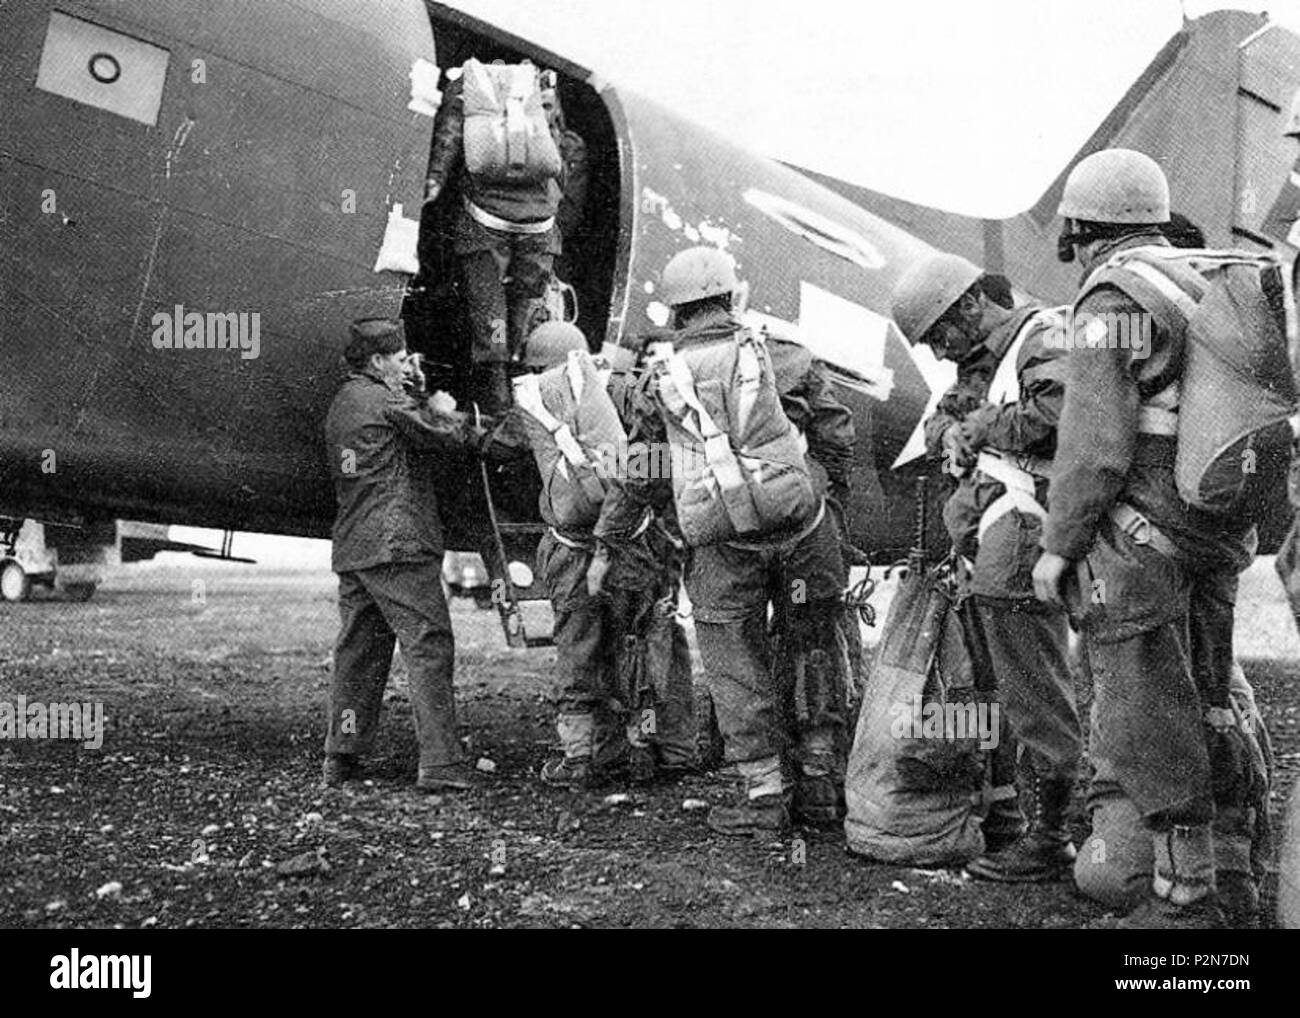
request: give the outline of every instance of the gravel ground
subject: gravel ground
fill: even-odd
[[[329,791],[318,787],[324,697],[336,620],[334,579],[329,573],[211,565],[148,566],[126,568],[84,605],[45,600],[0,608],[7,635],[0,654],[0,701],[102,701],[107,724],[102,747],[34,740],[0,742],[0,927],[390,927],[579,926],[1076,927],[1103,913],[1064,884],[1008,888],[972,882],[959,871],[925,871],[866,864],[844,853],[842,833],[801,830],[781,842],[720,839],[708,832],[700,804],[725,801],[734,785],[721,773],[613,798],[545,789],[534,777],[552,739],[553,649],[508,650],[493,614],[455,602],[461,720],[474,758],[487,761],[481,789],[465,797],[434,798],[413,792],[416,751],[400,661],[388,692],[382,730],[366,783]],[[1278,809],[1300,766],[1299,643],[1268,560],[1261,560],[1243,579],[1238,650],[1273,735],[1279,765],[1274,795]]]

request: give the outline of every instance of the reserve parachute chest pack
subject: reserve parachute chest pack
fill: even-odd
[[[657,344],[651,361],[671,447],[673,490],[679,525],[688,545],[695,547],[767,535],[814,518],[818,503],[805,455],[806,443],[782,409],[770,356],[762,339],[750,329],[741,328],[729,337],[674,349],[670,344]]]
[[[589,353],[571,350],[566,361],[538,374],[525,374],[514,379],[514,392],[542,481],[542,516],[557,527],[590,529],[597,522],[609,484],[611,464],[618,462],[619,451],[626,449],[628,439],[602,377]]]
[[[1175,475],[1180,497],[1190,506],[1217,514],[1250,513],[1264,503],[1287,469],[1296,411],[1296,390],[1288,353],[1285,276],[1275,257],[1243,251],[1184,249],[1150,245],[1118,252],[1090,277],[1084,295],[1099,285],[1113,285],[1131,297],[1182,343],[1184,361],[1180,379],[1145,400],[1140,412],[1140,432],[1177,436]]]
[[[486,64],[470,59],[463,66],[464,154],[468,172],[490,183],[503,184],[533,184],[560,176],[562,169],[561,157],[550,130],[542,103],[536,68],[530,64]]]

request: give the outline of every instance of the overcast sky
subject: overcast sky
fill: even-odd
[[[616,82],[636,89],[757,150],[893,194],[967,213],[996,217],[1018,213],[1032,204],[1183,20],[1224,6],[1270,11],[1273,19],[1300,32],[1300,0],[1251,3],[1163,0],[840,0],[449,0],[452,6],[505,27],[595,69]]]

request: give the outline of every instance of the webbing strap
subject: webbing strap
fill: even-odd
[[[1111,509],[1111,519],[1134,543],[1143,546],[1148,546],[1167,558],[1177,559],[1181,557],[1177,546],[1143,514],[1127,503],[1118,503]]]
[[[738,348],[737,355],[739,372],[738,403],[736,429],[739,434],[744,433],[761,388],[762,369],[753,334],[747,331],[738,338]]]
[[[1190,318],[1197,308],[1197,302],[1163,272],[1138,259],[1128,259],[1122,262],[1122,267],[1127,271],[1131,272],[1153,287],[1164,297],[1176,306],[1185,317]]]
[[[974,805],[990,805],[997,802],[1018,798],[1019,792],[1016,786],[1011,785],[987,787],[970,795],[970,802]]]
[[[740,463],[731,447],[729,435],[719,428],[698,397],[689,365],[681,354],[675,352],[666,358],[665,365],[673,388],[689,413],[680,414],[680,424],[703,442],[706,459],[718,483],[724,507],[737,533],[749,532],[759,529],[757,511],[749,494]],[[695,425],[691,427],[690,414],[695,416]]]
[[[1177,436],[1179,416],[1177,411],[1170,410],[1159,407],[1143,405],[1139,407],[1137,432],[1144,434],[1171,436]]]
[[[495,87],[485,67],[477,60],[471,59],[463,64],[463,70],[473,75],[476,79],[476,86],[484,95],[496,97]]]
[[[1037,502],[1033,496],[1019,489],[1008,487],[1006,491],[989,505],[982,515],[978,526],[977,539],[983,541],[988,531],[1003,517],[1014,511],[1018,511],[1046,521],[1047,511]]]
[[[518,65],[512,71],[508,94],[504,104],[506,145],[507,158],[512,168],[519,169],[526,165],[528,124],[525,103],[533,86],[532,69],[523,65]]]
[[[581,352],[576,350],[570,350],[567,355],[566,374],[575,405],[579,406],[584,388],[584,380],[582,372]]]
[[[519,223],[496,216],[467,199],[464,203],[470,216],[482,225],[495,231],[517,234],[544,234],[550,231],[555,223],[555,217],[533,222]]]
[[[1046,324],[1055,312],[1045,309],[1027,317],[1000,361],[989,387],[987,398],[990,403],[999,404],[1015,403],[1019,401],[1020,393],[1018,370],[1019,355],[1028,336],[1040,324]]]
[[[825,518],[826,504],[824,498],[820,503],[817,511],[809,522],[795,534],[776,541],[762,542],[747,542],[739,540],[730,540],[725,542],[728,546],[742,550],[755,551],[772,551],[781,552],[791,550],[816,530]]]
[[[1286,322],[1286,330],[1289,350],[1295,350],[1300,340],[1300,319],[1297,308],[1297,295],[1295,290],[1293,273],[1289,273],[1284,270],[1280,272],[1283,287]]]
[[[573,550],[580,550],[591,551],[595,545],[594,540],[582,541],[573,539],[561,534],[557,528],[553,526],[548,528],[551,535],[557,542]]]
[[[1049,478],[1052,467],[1052,461],[1044,458],[1025,455],[1016,456],[988,446],[978,454],[975,468],[1008,487],[1014,487],[1032,494],[1036,491],[1035,478]]]
[[[567,480],[570,475],[564,464],[564,460],[577,469],[578,482],[589,499],[595,502],[603,502],[605,495],[605,490],[599,479],[591,473],[592,466],[585,452],[567,425],[556,418],[545,406],[541,395],[538,375],[526,374],[513,379],[516,401],[521,408],[535,418],[550,435],[564,458],[558,466]]]

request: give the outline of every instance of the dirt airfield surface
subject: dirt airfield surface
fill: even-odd
[[[461,728],[483,770],[481,789],[463,796],[438,798],[413,791],[416,751],[400,656],[386,697],[383,725],[364,783],[326,791],[319,784],[329,657],[337,623],[333,574],[248,567],[175,564],[127,567],[84,605],[50,599],[0,607],[0,701],[103,702],[106,729],[100,749],[55,740],[0,741],[0,927],[86,928],[265,927],[1078,927],[1105,911],[1077,896],[1069,883],[1006,887],[973,881],[959,870],[926,871],[870,864],[845,853],[843,831],[798,830],[782,841],[725,839],[707,830],[704,807],[732,797],[736,785],[725,772],[693,776],[673,786],[574,793],[543,787],[535,776],[553,741],[554,649],[506,649],[495,614],[462,599],[453,602]],[[1243,578],[1237,648],[1275,742],[1275,814],[1300,768],[1300,646],[1269,560],[1260,560]],[[1086,836],[1081,787],[1075,801],[1075,841]],[[1265,889],[1270,916],[1275,876]]]

